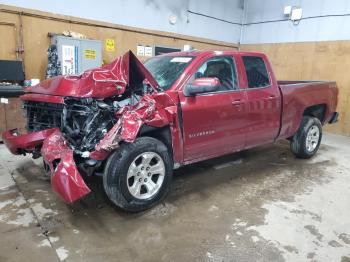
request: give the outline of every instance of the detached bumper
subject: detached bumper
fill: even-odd
[[[51,183],[54,190],[56,192],[62,197],[64,201],[71,203],[81,198],[91,192],[85,183],[78,170],[74,161],[73,152],[66,144],[66,142],[61,133],[58,129],[53,128],[37,132],[20,135],[16,129],[5,131],[2,136],[4,142],[10,151],[14,154],[19,154],[25,152],[33,152],[37,147],[42,145],[41,152],[45,163],[50,167],[51,179]]]
[[[30,152],[34,151],[35,147],[42,144],[44,140],[54,132],[58,129],[54,128],[51,128],[53,129],[48,129],[36,132],[24,134],[22,135],[19,134],[17,129],[9,130],[2,133],[2,137],[3,141],[12,154],[19,154],[25,152]]]
[[[55,130],[46,140],[45,138],[41,151],[44,161],[50,168],[51,174],[51,183],[54,190],[56,192],[68,203],[72,203],[90,193],[91,191],[85,183],[78,170],[73,157],[73,151],[66,145],[66,141],[59,130]]]

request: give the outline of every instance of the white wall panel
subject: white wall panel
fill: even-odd
[[[265,21],[272,21],[284,19],[283,10],[285,5],[300,6],[303,10],[303,18],[319,16],[350,14],[350,1],[346,0],[246,0],[245,19],[245,25],[243,30],[242,43],[245,44],[270,43],[293,42],[316,41],[346,40],[350,39],[350,15],[346,16],[337,16],[321,17],[301,20],[299,24],[295,25],[290,21],[281,21],[277,22],[263,23]],[[260,23],[258,24],[250,24],[252,23]]]
[[[240,0],[222,0],[218,1],[204,0],[101,0],[97,1],[89,0],[61,0],[57,1],[37,0],[2,0],[1,3],[11,5],[78,17],[113,23],[141,28],[171,32],[193,36],[202,37],[210,39],[235,43],[239,42],[240,32],[240,25],[236,25],[206,17],[190,14],[186,11],[189,9],[194,12],[202,13],[207,15],[225,20],[238,22],[240,23],[243,11],[240,7]],[[176,25],[171,25],[168,20],[170,15],[176,15],[178,19]]]

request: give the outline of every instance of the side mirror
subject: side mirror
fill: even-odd
[[[215,91],[219,88],[220,84],[220,80],[218,78],[214,77],[204,77],[196,79],[195,79],[192,83],[186,86],[184,94],[186,95],[184,96],[194,96],[197,94],[211,92]]]

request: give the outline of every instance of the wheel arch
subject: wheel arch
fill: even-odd
[[[163,127],[155,127],[144,124],[140,129],[138,134],[137,137],[142,137],[146,136],[154,138],[160,141],[165,144],[168,149],[171,156],[173,156],[173,152],[172,139],[171,130],[169,125],[167,125]]]
[[[305,108],[303,114],[303,116],[307,116],[314,117],[318,118],[321,123],[324,124],[326,114],[327,110],[327,105],[325,104],[316,104],[318,105],[313,105]]]
[[[317,118],[321,123],[321,125],[324,125],[326,121],[327,112],[328,108],[326,104],[317,104],[315,105],[311,105],[309,106],[296,109],[295,115],[292,119],[288,120],[288,118],[283,118],[284,116],[282,115],[282,130],[279,136],[279,138],[285,138],[289,140],[295,135],[299,128],[302,123],[303,117],[308,116]]]

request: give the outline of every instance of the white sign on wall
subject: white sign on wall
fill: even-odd
[[[145,49],[145,56],[148,57],[152,57],[153,55],[153,47],[149,46],[146,46]]]
[[[145,54],[145,47],[142,45],[137,45],[137,56],[144,56]]]
[[[76,70],[75,57],[75,46],[67,45],[62,45],[62,74],[65,75],[75,74]]]

